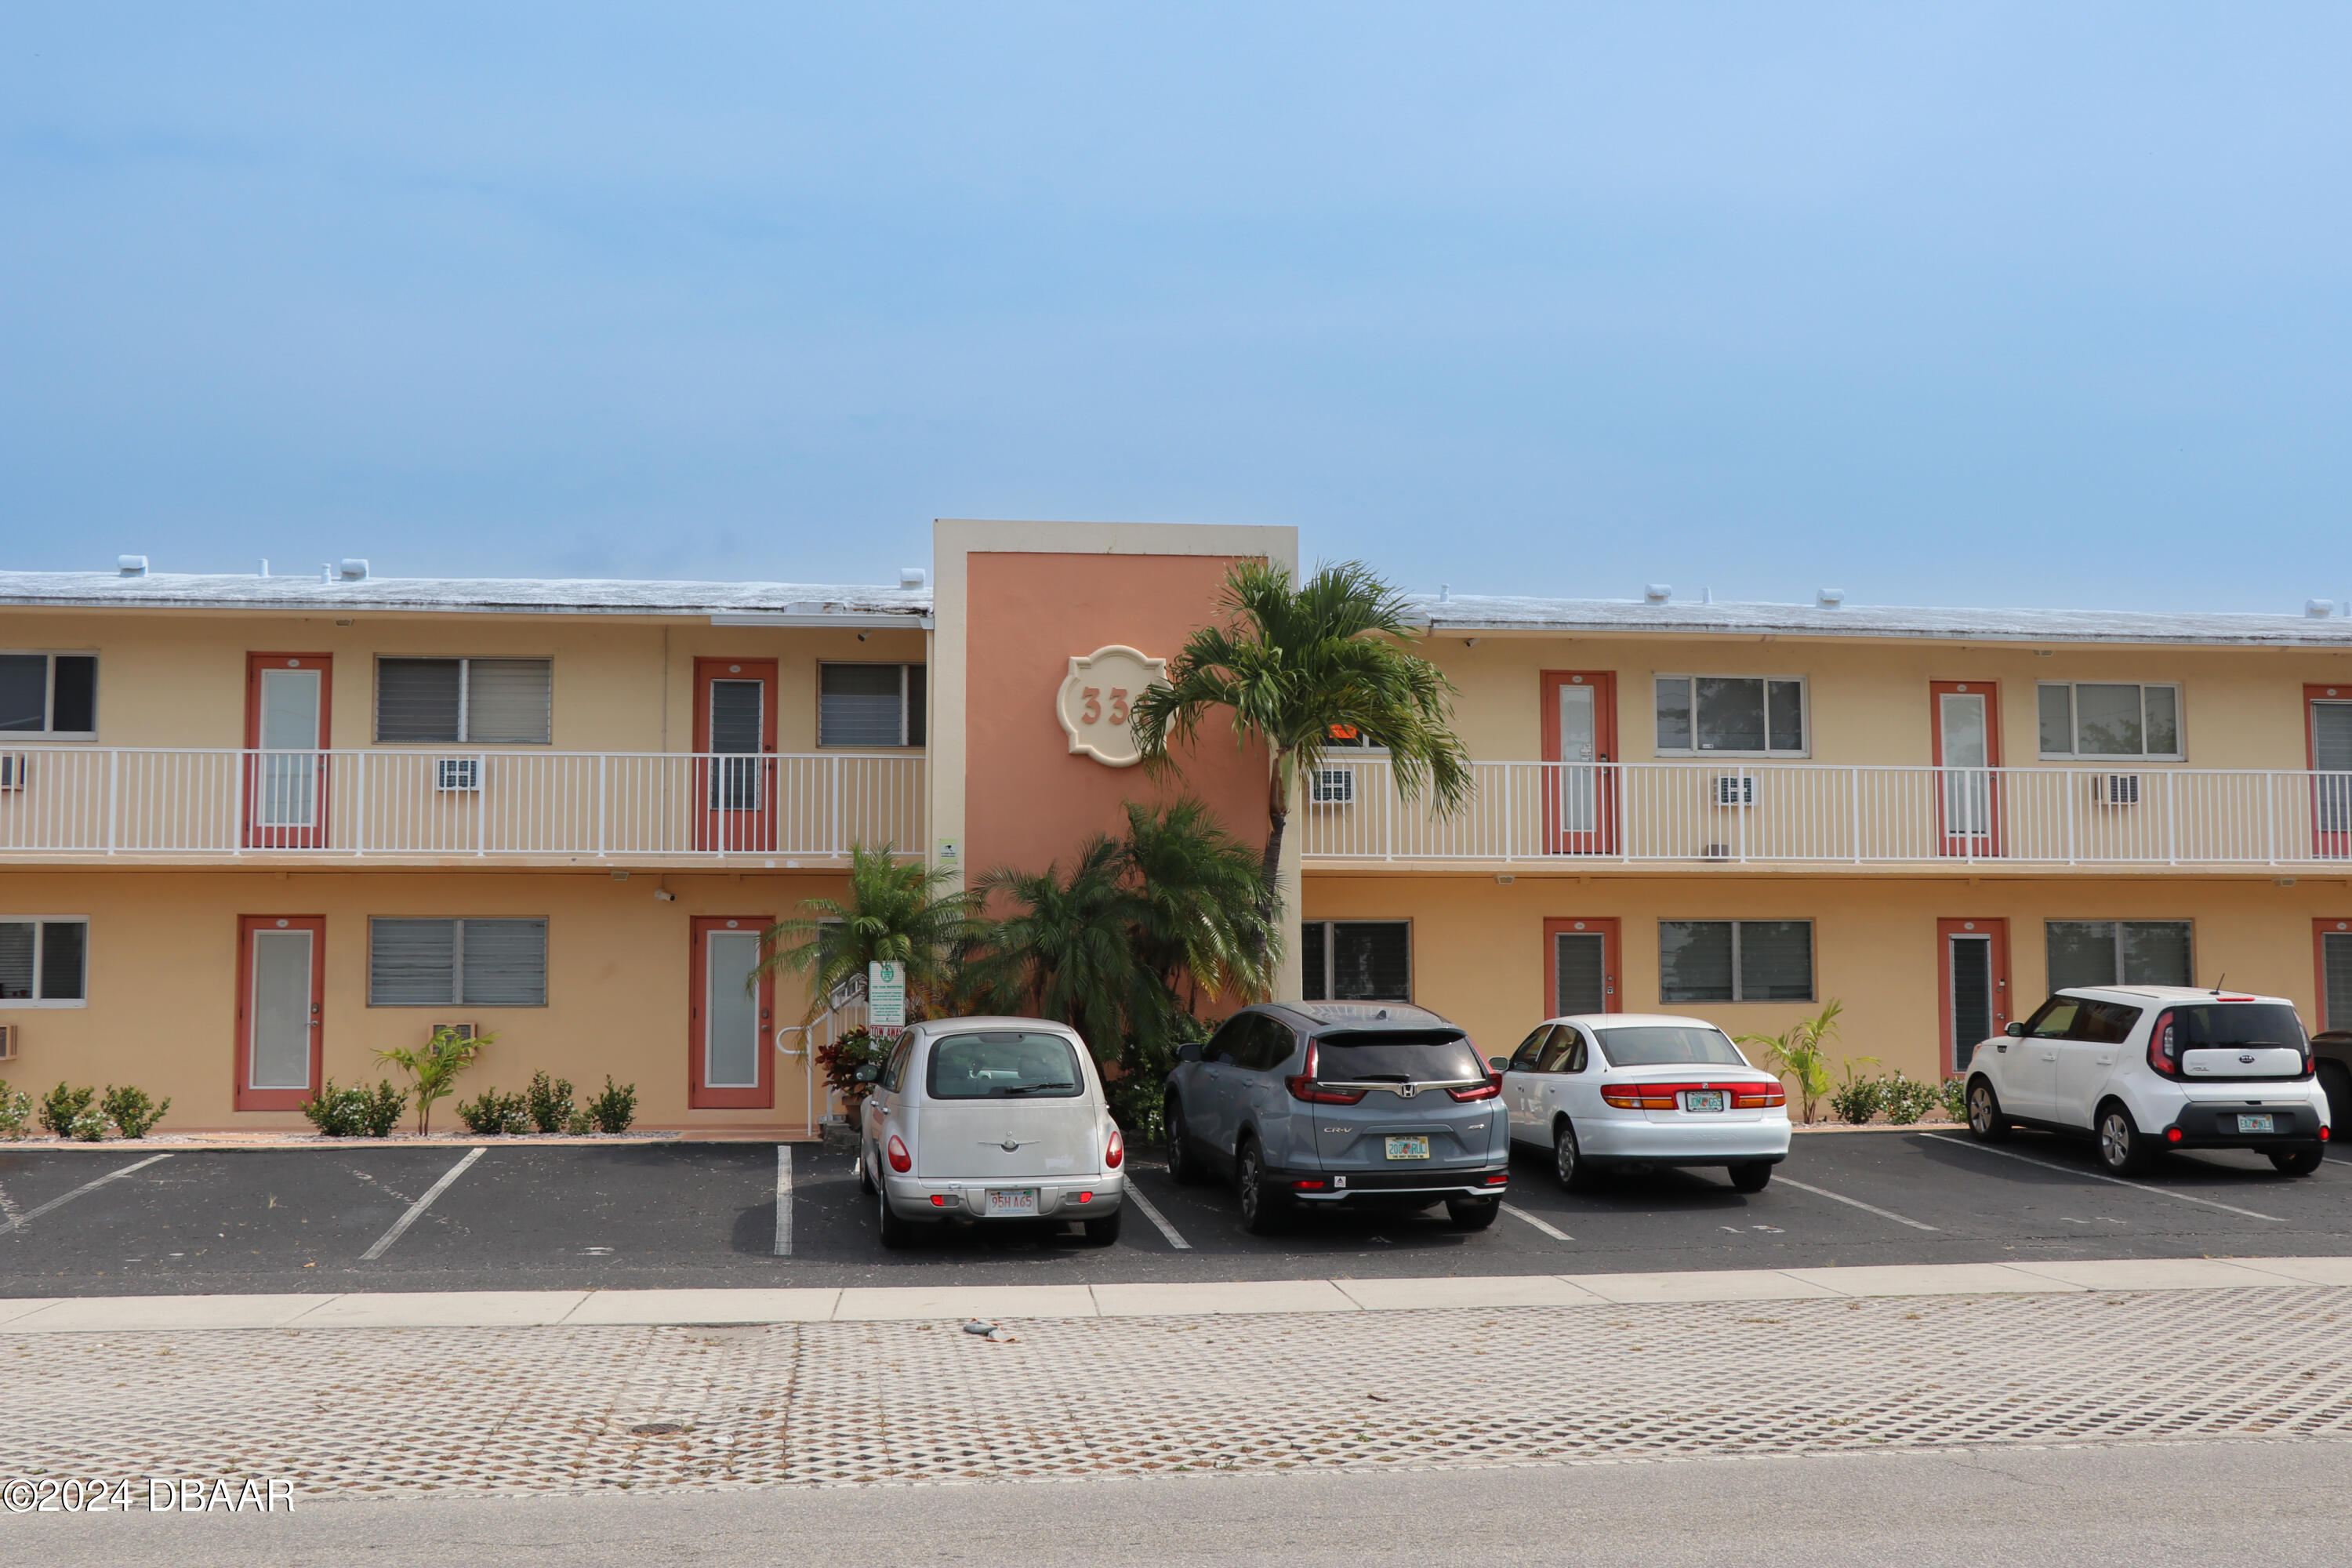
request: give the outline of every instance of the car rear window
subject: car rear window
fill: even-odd
[[[1602,1051],[1612,1067],[1636,1067],[1696,1064],[1745,1067],[1749,1065],[1728,1038],[1717,1029],[1680,1026],[1631,1026],[1598,1031]]]
[[[1074,1047],[1066,1037],[1056,1034],[1014,1030],[992,1030],[944,1037],[931,1047],[927,1072],[927,1091],[930,1099],[950,1100],[1019,1098],[1041,1099],[1076,1096],[1082,1091],[1083,1079]]]
[[[1345,1032],[1320,1036],[1317,1039],[1316,1075],[1319,1080],[1328,1082],[1463,1082],[1485,1077],[1486,1072],[1468,1037],[1457,1029],[1421,1031]]]
[[[2306,1039],[2298,1016],[2292,1006],[2276,1004],[2224,1004],[2179,1005],[2172,1009],[2178,1049],[2239,1048],[2252,1047],[2284,1047],[2302,1049]]]

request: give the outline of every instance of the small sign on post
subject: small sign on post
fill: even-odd
[[[902,963],[880,961],[869,963],[866,978],[866,994],[869,1026],[873,1033],[887,1037],[899,1032],[905,1025],[905,971]]]

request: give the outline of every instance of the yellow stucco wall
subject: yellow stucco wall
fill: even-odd
[[[774,1110],[688,1110],[689,920],[695,916],[798,915],[803,899],[839,896],[845,879],[838,874],[636,873],[621,882],[607,874],[360,872],[128,872],[0,870],[0,914],[83,915],[89,919],[87,1006],[30,1008],[0,1003],[0,1020],[22,1027],[21,1060],[0,1066],[0,1078],[37,1092],[63,1079],[78,1084],[129,1083],[173,1100],[168,1130],[304,1128],[299,1113],[233,1110],[239,916],[324,915],[324,1073],[343,1085],[385,1076],[375,1049],[423,1043],[435,1019],[470,1018],[499,1037],[461,1087],[461,1099],[490,1087],[520,1091],[536,1069],[571,1079],[583,1099],[610,1075],[638,1087],[640,1123],[656,1128],[794,1127],[806,1121],[801,1064],[780,1058]],[[549,1001],[544,1007],[372,1007],[367,1005],[367,920],[371,915],[547,917]],[[806,995],[793,981],[780,979],[775,1011],[778,1024],[799,1022]],[[436,1121],[457,1129],[453,1103],[444,1102]],[[656,900],[656,887],[675,892],[674,902]]]
[[[1843,1048],[1919,1078],[1939,1073],[1937,920],[2008,919],[2015,1016],[2022,1016],[2045,996],[2045,920],[2192,920],[2196,979],[2294,997],[2309,1027],[2318,1028],[2313,921],[2352,918],[2352,879],[2297,879],[2293,886],[2240,878],[1911,879],[1855,875],[1769,877],[1756,875],[1519,877],[1507,886],[1487,876],[1427,874],[1402,876],[1318,875],[1307,871],[1304,918],[1412,920],[1414,1000],[1467,1027],[1489,1055],[1509,1048],[1545,1014],[1547,919],[1617,918],[1622,921],[1622,1005],[1624,1011],[1665,1011],[1709,1018],[1734,1035],[1776,1033],[1819,1004],[1660,1004],[1657,921],[1661,920],[1765,919],[1813,921],[1816,996],[1845,1002]]]

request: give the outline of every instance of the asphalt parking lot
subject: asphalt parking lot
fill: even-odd
[[[872,1200],[857,1193],[848,1154],[805,1145],[677,1143],[625,1146],[503,1144],[264,1150],[0,1151],[0,1296],[450,1289],[1039,1283],[1631,1271],[2146,1257],[2352,1254],[2352,1161],[2336,1155],[2313,1177],[2282,1177],[2256,1154],[2175,1155],[2144,1180],[2121,1184],[2095,1171],[2088,1144],[2029,1132],[1993,1151],[1956,1131],[1802,1134],[1765,1193],[1743,1195],[1714,1170],[1619,1176],[1592,1194],[1562,1194],[1539,1154],[1516,1166],[1506,1213],[1485,1233],[1454,1232],[1440,1210],[1419,1215],[1316,1216],[1277,1238],[1247,1236],[1224,1188],[1176,1186],[1147,1154],[1133,1161],[1135,1184],[1157,1216],[1131,1208],[1118,1245],[1097,1249],[1060,1231],[945,1232],[904,1253],[877,1243]]]

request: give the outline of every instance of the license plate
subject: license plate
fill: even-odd
[[[1038,1196],[1035,1189],[990,1189],[986,1191],[985,1212],[992,1215],[1034,1215],[1038,1211]]]
[[[2271,1114],[2239,1114],[2237,1118],[2237,1131],[2242,1133],[2271,1133],[2274,1131],[2274,1117]]]
[[[1430,1158],[1429,1138],[1425,1135],[1411,1136],[1391,1136],[1385,1139],[1386,1158],[1392,1160],[1425,1160]]]
[[[1686,1091],[1684,1096],[1684,1110],[1691,1112],[1723,1112],[1726,1109],[1726,1091],[1717,1090]]]

